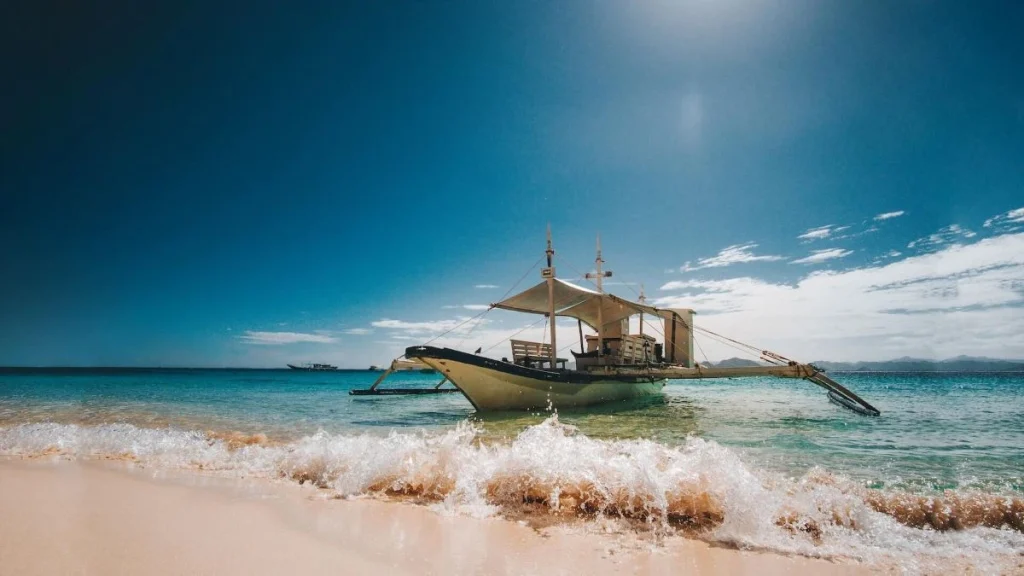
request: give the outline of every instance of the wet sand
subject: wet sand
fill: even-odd
[[[656,544],[645,540],[572,529],[537,530],[503,519],[444,515],[421,506],[368,499],[328,500],[316,489],[256,481],[239,481],[193,475],[171,475],[146,469],[130,470],[94,462],[0,460],[0,574],[278,574],[282,573],[321,574],[746,574],[798,576],[802,574],[864,574],[870,570],[860,565],[715,547],[699,541],[673,537]]]

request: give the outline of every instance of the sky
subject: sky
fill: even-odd
[[[485,309],[510,289],[538,282],[546,225],[553,227],[558,276],[586,285],[598,233],[613,276],[607,290],[634,299],[642,286],[649,303],[697,309],[697,325],[803,361],[976,356],[1024,359],[1024,37],[1019,32],[1024,6],[1010,1],[870,0],[579,2],[249,2],[56,3],[15,0],[0,8],[3,86],[0,101],[0,366],[277,366],[310,360],[354,368],[383,363],[449,329],[435,343],[507,357],[508,336],[541,339],[544,319]],[[715,361],[738,353],[715,342],[698,339],[699,354]],[[559,324],[559,343],[577,340],[575,322]]]

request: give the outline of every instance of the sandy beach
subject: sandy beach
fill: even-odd
[[[655,543],[573,529],[536,530],[516,522],[493,518],[482,519],[441,514],[423,506],[366,499],[330,500],[313,488],[183,474],[175,475],[93,462],[8,460],[0,465],[0,574],[276,574],[286,572],[308,574],[682,574],[858,574],[870,572],[865,566],[715,547],[702,542],[674,537]]]

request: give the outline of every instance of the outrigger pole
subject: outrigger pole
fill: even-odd
[[[391,374],[397,369],[398,359],[394,359],[388,369],[381,374],[369,389],[358,389],[349,391],[349,395],[416,395],[431,394],[454,393],[461,392],[456,388],[440,388],[444,383],[448,381],[448,377],[444,376],[440,382],[432,388],[378,388],[379,385]]]
[[[828,390],[830,401],[864,415],[875,416],[880,415],[880,411],[851,391],[829,377],[819,369],[809,364],[794,363],[780,366],[759,366],[723,368],[705,367],[686,368],[682,367],[670,367],[660,368],[656,367],[644,368],[643,374],[655,379],[696,379],[740,377],[767,376],[804,379]]]

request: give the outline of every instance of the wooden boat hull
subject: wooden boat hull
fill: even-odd
[[[414,357],[442,373],[461,391],[477,410],[486,411],[577,408],[633,399],[661,393],[666,381],[635,375],[592,374],[572,371],[550,371],[519,366],[453,350],[428,347],[413,347],[406,350],[406,357]]]

